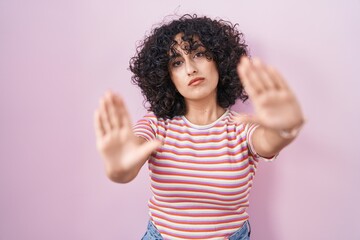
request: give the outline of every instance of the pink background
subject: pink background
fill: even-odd
[[[146,228],[149,191],[146,166],[135,181],[125,185],[115,184],[106,178],[101,158],[96,151],[93,129],[93,112],[101,95],[108,89],[121,93],[126,100],[134,122],[145,113],[140,92],[130,81],[130,73],[127,69],[129,58],[134,55],[136,42],[165,16],[174,13],[195,12],[213,17],[219,17],[238,23],[250,46],[252,55],[260,57],[280,70],[296,93],[308,118],[308,122],[297,140],[283,151],[275,163],[261,163],[252,193],[250,213],[254,240],[360,239],[360,198],[359,109],[360,95],[359,63],[360,47],[360,0],[339,1],[332,0],[298,1],[279,0],[269,1],[164,1],[132,1],[125,2],[108,0],[65,0],[61,1],[37,0],[1,0],[0,5],[0,216],[0,240],[29,240],[62,239],[95,240],[140,239]],[[239,104],[234,109],[241,110],[250,108]]]

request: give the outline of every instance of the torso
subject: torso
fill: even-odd
[[[147,118],[155,137],[163,142],[163,146],[158,149],[150,158],[148,164],[149,168],[153,195],[149,201],[150,217],[165,239],[200,239],[222,239],[236,230],[249,218],[246,212],[249,203],[248,198],[256,168],[256,162],[248,152],[247,135],[248,129],[243,125],[236,125],[228,121],[232,111],[228,111],[213,124],[202,126],[192,124],[183,117],[175,117],[170,120],[160,120],[150,114]]]

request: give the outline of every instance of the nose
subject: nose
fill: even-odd
[[[196,65],[191,61],[189,61],[186,63],[186,67],[187,75],[190,76],[196,73],[197,71]]]

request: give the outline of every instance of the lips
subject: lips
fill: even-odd
[[[205,78],[197,77],[199,78],[195,78],[191,80],[188,84],[188,86],[194,86],[200,84],[204,79],[205,81]]]

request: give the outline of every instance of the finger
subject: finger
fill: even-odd
[[[103,125],[101,119],[100,114],[98,110],[95,110],[94,117],[94,125],[96,137],[97,139],[101,139],[105,134],[105,131],[102,125]]]
[[[239,68],[239,73],[245,89],[250,96],[258,94],[264,91],[264,87],[262,83],[259,80],[253,68],[252,64],[247,57],[243,57],[241,60]]]
[[[262,93],[267,90],[269,89],[269,87],[266,83],[265,79],[262,76],[262,71],[260,67],[259,67],[261,64],[259,59],[255,58],[249,63],[250,67],[248,73],[251,83],[252,83],[256,86],[257,90],[258,93]]]
[[[249,96],[251,98],[258,93],[256,89],[250,81],[247,74],[248,68],[247,58],[243,57],[241,60],[240,64],[237,67],[237,71],[241,82],[246,92]]]
[[[104,128],[105,132],[105,134],[111,131],[111,126],[108,115],[108,111],[106,105],[105,100],[103,97],[100,101],[100,116],[103,128]]]
[[[260,80],[264,86],[264,88],[268,90],[275,89],[276,87],[276,85],[274,81],[269,74],[267,69],[263,63],[257,58],[254,58],[253,62],[254,68],[259,78],[259,82]]]
[[[146,142],[139,147],[139,151],[137,152],[141,155],[138,157],[144,158],[148,156],[159,147],[163,144],[161,142],[157,140],[153,140],[153,141]]]
[[[114,103],[113,98],[113,94],[110,92],[109,91],[106,95],[106,101],[108,112],[109,119],[111,124],[112,128],[119,129],[120,127],[120,120],[116,109]]]
[[[276,85],[278,89],[288,89],[288,86],[283,78],[277,70],[270,66],[267,66],[266,68],[269,75],[273,80],[274,84]]]
[[[120,96],[115,94],[113,97],[114,103],[117,110],[119,114],[120,120],[120,122],[121,126],[132,127],[130,115],[128,112],[128,111],[123,100]]]

